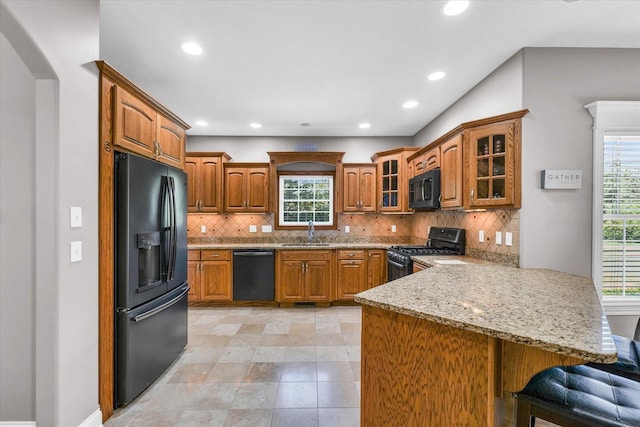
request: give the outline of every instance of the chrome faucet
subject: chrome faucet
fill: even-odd
[[[314,225],[313,221],[309,221],[308,226],[307,235],[308,243],[310,243],[313,241],[314,237]]]

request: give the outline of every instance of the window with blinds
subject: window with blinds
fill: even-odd
[[[605,136],[603,148],[603,235],[602,258],[602,277],[603,297],[640,296],[640,136],[621,136]]]

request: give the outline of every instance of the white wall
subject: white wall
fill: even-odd
[[[364,163],[371,162],[371,156],[377,152],[384,151],[402,146],[413,146],[413,139],[409,137],[342,137],[245,137],[223,136],[189,136],[187,140],[187,151],[202,151],[225,152],[231,156],[234,162],[269,162],[268,151],[296,151],[296,144],[317,144],[317,151],[346,152],[343,158],[343,163]]]
[[[421,146],[427,145],[462,123],[483,118],[519,110],[523,108],[522,96],[523,92],[523,53],[519,51],[464,95],[451,106],[417,133],[414,137],[414,145]]]
[[[640,49],[588,49],[524,48],[524,104],[530,111],[523,122],[523,140],[522,207],[520,221],[521,253],[521,266],[531,268],[549,268],[583,276],[591,277],[592,147],[592,118],[583,106],[597,100],[640,100]],[[579,169],[583,171],[583,184],[580,190],[540,190],[540,171],[544,169]]]
[[[2,93],[3,105],[23,102],[19,97],[35,95],[27,115],[36,118],[32,126],[35,137],[31,137],[32,159],[24,164],[23,175],[30,177],[32,191],[22,197],[36,201],[25,215],[31,218],[30,225],[25,226],[26,236],[32,235],[32,246],[25,255],[36,275],[28,297],[36,307],[31,316],[31,327],[14,322],[9,327],[24,330],[35,351],[35,362],[29,362],[33,382],[27,399],[5,414],[5,402],[1,401],[0,421],[34,420],[41,426],[77,426],[88,420],[99,426],[98,395],[97,325],[98,307],[97,229],[98,195],[98,73],[93,61],[98,58],[99,5],[98,0],[82,1],[29,1],[1,0],[0,30],[25,64],[2,53],[3,84],[13,85],[15,80],[3,71],[26,65],[30,74],[27,91],[19,95],[11,92]],[[83,262],[71,264],[68,259],[69,242],[75,240],[83,241]],[[83,210],[83,228],[69,229],[69,206],[80,206]],[[15,142],[2,137],[2,149],[15,155]],[[4,279],[1,284],[3,295],[16,293]],[[3,134],[15,132],[4,118],[0,124]],[[3,179],[0,183],[3,197],[6,190],[16,184]],[[13,236],[7,245],[22,245],[21,237]],[[18,381],[15,376],[2,377],[2,383]],[[28,132],[17,132],[25,138]],[[3,250],[0,255],[5,262]]]
[[[35,150],[35,78],[4,36],[0,32],[0,125],[0,170],[0,380],[0,420],[27,421],[35,419],[35,332],[34,293],[35,287],[34,236]]]

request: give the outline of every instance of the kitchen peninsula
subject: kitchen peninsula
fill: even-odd
[[[609,363],[616,360],[616,349],[594,285],[591,279],[549,270],[511,268],[463,257],[416,257],[416,261],[432,267],[356,295],[355,300],[363,305],[361,426],[424,426],[455,425],[476,426],[513,425],[514,392],[520,391],[534,374],[551,366],[580,364],[592,361]]]

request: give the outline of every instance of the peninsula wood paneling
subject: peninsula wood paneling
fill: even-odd
[[[495,341],[489,337],[440,324],[368,306],[363,307],[361,425],[369,427],[412,426],[416,427],[454,425],[474,427],[493,425],[494,377]]]

